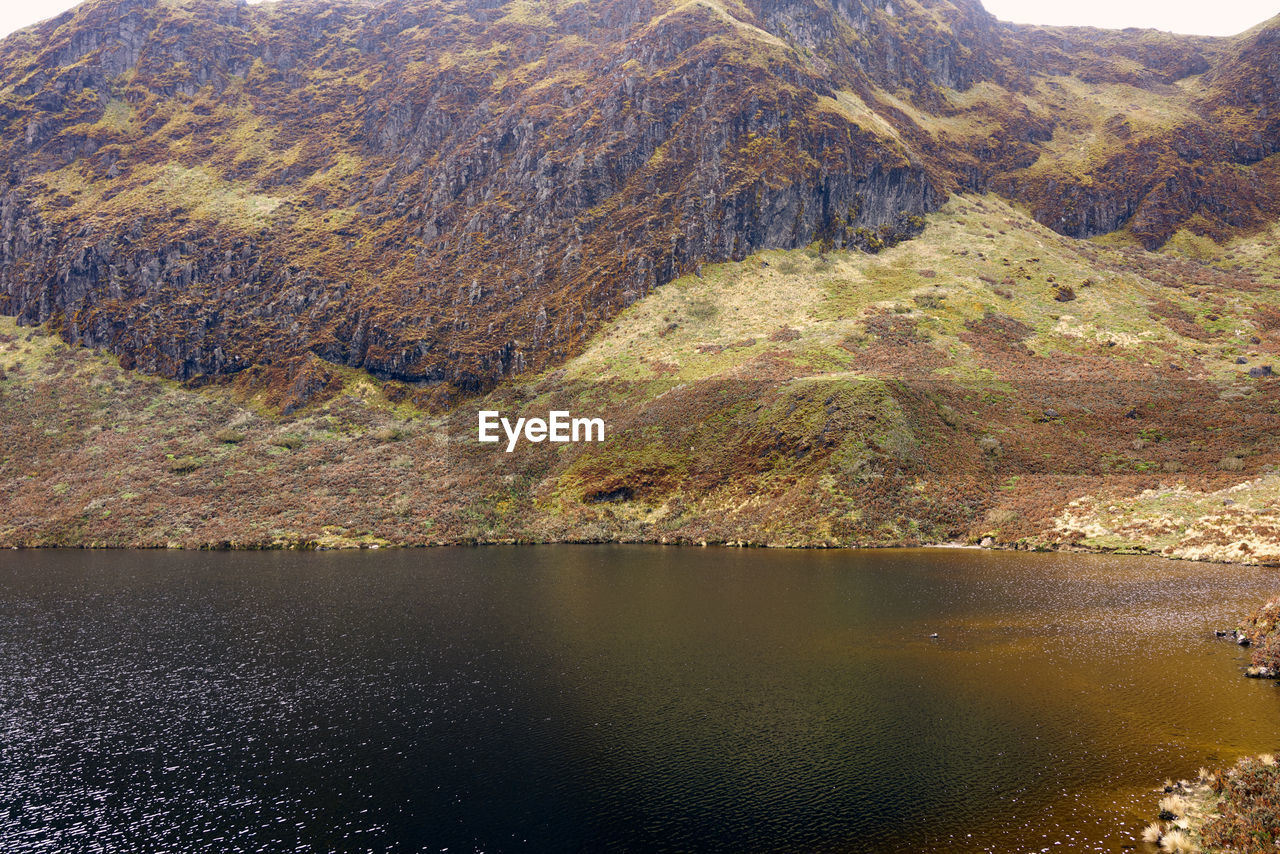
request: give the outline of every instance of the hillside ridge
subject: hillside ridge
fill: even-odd
[[[419,407],[444,408],[512,376],[565,362],[623,308],[700,265],[812,244],[877,251],[918,233],[923,216],[956,192],[998,191],[1062,234],[1082,237],[1114,232],[1153,249],[1184,233],[1223,240],[1264,227],[1278,212],[1276,20],[1232,39],[1004,25],[971,0],[789,0],[662,2],[313,2],[249,6],[224,0],[94,0],[0,42],[0,167],[0,310],[27,323],[50,323],[66,340],[115,353],[126,367],[183,380],[216,381],[248,371],[279,390],[314,385],[315,359],[401,383]]]
[[[302,387],[277,389],[246,371],[234,384],[196,387],[120,369],[115,358],[63,343],[47,332],[0,322],[0,485],[6,497],[0,545],[312,547],[502,542],[621,541],[806,546],[884,546],[958,541],[1019,548],[1081,548],[1252,563],[1280,563],[1280,450],[1273,439],[1280,431],[1280,228],[1221,246],[1184,237],[1177,252],[1156,253],[1059,236],[996,197],[957,195],[929,217],[919,237],[872,256],[856,250],[774,249],[683,276],[622,311],[564,365],[510,380],[466,406],[431,415],[360,369],[313,364],[324,391],[301,403]],[[477,410],[495,410],[513,421],[558,410],[604,419],[606,441],[574,444],[523,443],[513,452],[477,443]]]

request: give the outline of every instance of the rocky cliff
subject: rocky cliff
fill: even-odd
[[[1180,37],[1151,32],[1017,27],[995,21],[973,0],[676,0],[289,2],[252,7],[223,0],[93,0],[0,42],[0,310],[27,323],[49,322],[66,340],[109,350],[127,367],[188,381],[252,374],[296,407],[330,388],[338,367],[361,368],[431,407],[492,387],[505,377],[563,362],[619,311],[677,276],[766,249],[819,245],[876,251],[919,232],[922,217],[956,192],[994,190],[1025,203],[1038,220],[1065,235],[1088,236],[1119,230],[1151,249],[1182,233],[1222,238],[1257,228],[1279,214],[1276,22],[1229,40]]]

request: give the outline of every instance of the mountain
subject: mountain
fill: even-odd
[[[911,235],[917,218],[957,191],[994,190],[1026,204],[1040,222],[1079,238],[1124,228],[1150,249],[1184,228],[1219,239],[1264,222],[1277,213],[1276,25],[1230,40],[1010,26],[996,21],[975,2],[630,2],[305,2],[255,6],[213,1],[96,0],[4,40],[0,49],[4,169],[0,309],[31,322],[53,321],[68,340],[117,352],[130,367],[179,379],[220,376],[308,355],[447,393],[487,389],[504,376],[562,361],[620,309],[701,263],[737,260],[757,250],[825,243],[874,249]]]
[[[0,41],[0,311],[58,336],[6,326],[0,341],[1,478],[9,489],[0,541],[16,544],[186,545],[597,539],[883,545],[985,536],[1032,546],[1119,548],[1258,562],[1280,560],[1280,521],[1273,516],[1280,406],[1271,364],[1279,353],[1280,17],[1230,39],[1007,25],[970,0],[355,2],[291,2],[251,6],[216,0],[96,0]],[[600,446],[529,446],[514,454],[475,443],[477,408],[541,416],[556,406],[607,418],[611,438]]]

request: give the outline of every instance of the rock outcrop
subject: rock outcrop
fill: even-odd
[[[995,21],[976,1],[832,0],[509,2],[298,2],[256,7],[224,0],[91,0],[77,9],[0,41],[0,310],[29,323],[51,322],[67,340],[116,352],[129,367],[177,378],[216,377],[307,355],[422,386],[426,404],[489,388],[508,375],[562,361],[620,309],[697,265],[807,244],[877,250],[917,233],[924,215],[957,190],[996,190],[1025,201],[1042,223],[1080,237],[1125,228],[1150,247],[1187,228],[1218,238],[1280,213],[1275,25],[1230,40],[1014,26]]]

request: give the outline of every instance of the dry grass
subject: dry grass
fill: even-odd
[[[1200,837],[1206,850],[1239,852],[1243,854],[1262,854],[1276,851],[1276,840],[1280,838],[1280,769],[1270,755],[1244,758],[1215,781],[1216,800],[1211,813],[1200,828]]]

